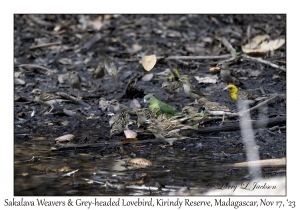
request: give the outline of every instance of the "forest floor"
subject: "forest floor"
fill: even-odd
[[[221,38],[225,38],[237,52],[242,52],[241,46],[246,45],[254,36],[267,34],[271,39],[286,38],[286,15],[280,15],[150,15],[146,14],[126,15],[27,15],[14,16],[14,146],[14,181],[14,195],[149,195],[155,191],[134,188],[125,190],[126,186],[141,186],[154,187],[161,186],[165,189],[174,190],[184,187],[195,188],[198,195],[207,190],[208,183],[237,182],[250,179],[248,168],[224,167],[224,165],[247,161],[247,156],[240,129],[225,129],[240,123],[238,118],[229,119],[220,127],[220,119],[202,124],[199,128],[199,132],[185,131],[184,134],[193,138],[176,141],[172,147],[161,147],[161,143],[156,141],[142,143],[118,142],[126,137],[122,134],[110,137],[107,113],[99,110],[99,100],[102,96],[107,100],[116,99],[121,103],[128,106],[138,105],[142,108],[146,106],[143,102],[143,96],[151,92],[159,99],[173,106],[178,110],[194,101],[181,92],[178,96],[181,100],[166,100],[167,94],[161,90],[162,83],[168,80],[170,66],[178,69],[180,74],[216,79],[216,83],[200,83],[194,78],[193,85],[214,100],[235,110],[236,106],[227,92],[222,91],[226,86],[217,73],[212,73],[209,69],[218,63],[232,57]],[[233,61],[230,66],[240,78],[244,85],[243,90],[258,94],[286,94],[286,71],[269,65],[241,58]],[[286,125],[285,120],[270,126],[261,126],[254,129],[254,136],[260,160],[286,158]],[[32,90],[37,88],[50,93],[60,92],[69,93],[68,75],[70,71],[78,71],[82,80],[81,99],[87,106],[77,103],[61,103],[48,115],[40,114],[44,107],[33,101]],[[118,67],[118,86],[108,74],[102,80],[96,81],[100,88],[92,92],[92,72],[99,62],[103,53],[112,58]],[[254,122],[261,119],[286,117],[286,100],[279,100],[264,106],[264,110],[258,109],[251,112],[251,118]],[[277,50],[267,53],[263,59],[284,68],[286,64],[286,46],[284,45]],[[286,166],[261,168],[264,178],[286,175]],[[63,148],[56,145],[54,139],[65,134],[73,134],[75,137],[72,142],[77,147]],[[154,166],[143,168],[136,168],[126,165],[126,160],[131,158],[143,158],[152,162]],[[141,63],[141,57],[154,53],[158,58],[153,70],[146,72]],[[131,78],[137,78],[135,94],[128,91],[127,85]],[[154,135],[141,133],[136,137],[139,141],[155,139]],[[170,191],[158,191],[154,195],[165,195]],[[211,132],[200,132],[211,127]],[[192,56],[199,58],[187,59]],[[187,56],[177,58],[173,56]],[[69,176],[62,176],[70,172]]]

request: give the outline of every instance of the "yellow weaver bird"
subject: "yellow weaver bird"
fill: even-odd
[[[224,87],[223,91],[227,90],[228,91],[230,96],[233,101],[242,100],[248,100],[249,103],[253,103],[253,102],[262,100],[267,98],[267,96],[266,95],[262,96],[255,95],[244,91],[240,91],[235,85],[231,84],[229,84],[225,89]]]

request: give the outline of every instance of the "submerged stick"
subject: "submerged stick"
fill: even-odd
[[[269,159],[261,160],[251,161],[251,164],[261,167],[285,167],[286,165],[286,158],[277,158],[275,159]],[[250,161],[246,162],[243,162],[231,164],[228,166],[237,167],[248,167],[250,162]]]

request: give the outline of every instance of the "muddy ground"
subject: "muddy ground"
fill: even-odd
[[[241,46],[247,44],[250,39],[257,35],[268,34],[272,39],[286,38],[286,15],[281,15],[134,15],[22,15],[14,16],[14,75],[15,79],[14,92],[15,99],[14,106],[14,195],[165,195],[170,190],[175,190],[184,187],[195,188],[194,194],[200,194],[207,190],[208,183],[226,182],[250,180],[248,168],[222,168],[226,164],[247,161],[240,129],[205,133],[184,133],[195,139],[187,139],[175,142],[173,147],[161,147],[161,143],[156,141],[143,143],[117,143],[124,138],[124,134],[110,138],[107,114],[99,109],[99,98],[103,97],[108,100],[115,99],[128,106],[135,98],[143,108],[143,95],[151,93],[164,102],[167,96],[161,89],[161,85],[169,75],[160,74],[170,67],[167,61],[170,56],[216,56],[197,59],[169,59],[171,67],[177,67],[179,73],[202,77],[218,76],[217,83],[199,83],[194,79],[193,84],[212,99],[236,110],[236,104],[230,100],[228,93],[221,90],[227,85],[219,79],[219,73],[211,73],[208,69],[221,61],[231,57],[230,53],[220,40],[220,36],[226,38],[237,52],[241,52]],[[245,90],[257,94],[286,93],[286,72],[272,66],[243,59],[239,59],[230,66],[243,81]],[[30,91],[36,88],[49,92],[62,92],[69,93],[70,89],[67,79],[68,72],[77,70],[82,78],[81,100],[90,106],[73,103],[63,103],[55,107],[51,114],[45,115],[40,113],[45,108],[34,102]],[[253,129],[260,159],[272,159],[286,157],[286,132],[285,121],[274,125]],[[117,86],[109,75],[98,81],[99,88],[93,93],[92,88],[92,71],[97,65],[103,52],[113,58],[119,69]],[[286,100],[281,100],[267,106],[264,112],[256,110],[250,113],[252,120],[259,120],[263,116],[267,118],[281,117],[286,115]],[[286,45],[278,49],[267,53],[264,59],[280,66],[286,67]],[[156,54],[158,58],[156,65],[150,72],[145,71],[141,63],[141,57],[146,54]],[[125,165],[128,158],[144,158],[152,162],[153,166],[145,168],[136,168]],[[55,145],[54,139],[65,134],[73,134],[75,137],[70,145],[78,145],[69,149],[61,149],[68,146]],[[263,177],[281,176],[286,174],[285,167],[263,167]],[[194,100],[187,98],[182,91],[178,96],[182,99],[165,101],[179,110]],[[138,78],[135,93],[126,93],[126,86],[132,77]],[[219,126],[220,120],[202,124],[199,129]],[[154,139],[153,134],[138,134],[138,141]],[[238,125],[238,119],[231,119],[222,126]],[[145,81],[141,78],[148,73],[153,73],[153,78],[149,81]],[[155,188],[149,191],[126,186],[143,186]],[[155,189],[159,182],[165,191]],[[76,96],[77,92],[71,92]],[[32,118],[33,109],[35,113]]]

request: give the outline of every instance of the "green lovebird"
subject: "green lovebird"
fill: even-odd
[[[155,97],[154,96],[153,94],[146,94],[148,95],[144,96],[144,103],[147,103],[150,110],[152,111],[156,108],[158,108],[159,109],[157,113],[157,115],[159,115],[163,113],[165,113],[172,116],[174,115],[178,115],[182,114],[182,113],[176,110],[175,109],[175,108],[161,101]]]

